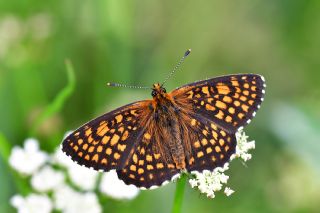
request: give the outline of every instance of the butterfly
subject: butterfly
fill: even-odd
[[[248,124],[262,103],[265,91],[265,82],[262,76],[254,74],[238,74],[218,77],[192,83],[180,87],[168,93],[162,84],[157,83],[153,85],[151,94],[153,99],[135,102],[121,107],[92,120],[82,126],[66,137],[62,144],[62,150],[76,162],[81,165],[104,171],[116,170],[119,178],[127,184],[132,184],[141,188],[154,188],[175,179],[183,172],[210,170],[220,167],[230,160],[231,155],[235,153],[236,143],[235,134],[239,128]]]

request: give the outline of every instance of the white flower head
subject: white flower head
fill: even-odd
[[[87,192],[83,193],[78,193],[76,197],[77,201],[77,205],[73,206],[69,209],[68,207],[65,212],[70,213],[88,213],[86,212],[94,213],[98,213],[102,212],[102,209],[100,205],[96,194],[92,192]]]
[[[75,185],[83,190],[93,190],[96,186],[98,176],[99,172],[85,167],[79,165],[73,162],[72,166],[69,166],[68,170],[68,174],[71,180]]]
[[[67,168],[71,167],[76,163],[72,161],[70,157],[69,157],[64,153],[63,152],[59,146],[53,154],[52,153],[51,159],[51,163]]]
[[[123,181],[118,178],[116,171],[113,170],[111,171],[103,174],[100,185],[100,191],[104,194],[109,196],[115,199],[131,199],[135,198],[138,194],[140,190],[136,187],[132,185],[126,185]]]
[[[54,191],[54,196],[53,194],[56,209],[57,209],[65,213],[84,213],[88,212],[97,213],[103,212],[101,206],[98,201],[98,199],[95,193],[91,192],[86,192],[84,193],[78,192],[74,190],[70,187],[66,185],[62,186],[61,186]]]
[[[61,210],[66,209],[68,205],[74,205],[72,204],[77,202],[73,199],[76,197],[77,192],[69,186],[67,185],[60,185],[60,186],[54,189],[53,197],[54,201],[54,204],[56,209]]]
[[[34,189],[40,192],[46,192],[50,191],[63,184],[64,180],[64,175],[61,171],[57,171],[53,169],[53,168],[49,166],[44,166],[40,171],[35,173],[32,177],[31,180],[31,184]]]
[[[26,175],[30,175],[37,171],[48,159],[48,155],[40,150],[39,149],[39,145],[37,140],[35,139],[30,138],[25,140],[24,144],[24,148],[23,148],[16,146],[12,149],[9,159],[9,163],[11,166],[13,168],[20,173]]]
[[[218,167],[211,171],[205,170],[201,173],[196,171],[192,172],[196,177],[188,180],[192,188],[196,187],[201,191],[199,192],[206,194],[210,198],[215,198],[215,192],[220,191],[227,182],[229,178],[225,173],[229,168],[229,163],[225,163],[223,167]],[[247,152],[250,150],[255,148],[255,141],[247,141],[248,137],[244,134],[243,128],[239,128],[237,132],[236,131],[236,136],[237,144],[235,153],[231,156],[230,161],[236,158],[240,158],[245,161],[250,160],[252,156]],[[229,197],[234,191],[228,187],[225,187],[224,192]]]
[[[215,192],[220,191],[222,188],[223,184],[226,184],[229,178],[230,177],[224,174],[224,172],[228,169],[227,165],[226,167],[219,167],[215,169],[211,172],[212,171],[205,170],[201,173],[196,171],[192,172],[195,176],[195,178],[190,179],[189,182],[192,188],[193,188],[197,187],[200,191],[200,192],[205,194],[210,198],[214,198],[215,196]]]
[[[231,160],[235,158],[240,158],[246,161],[250,160],[252,157],[252,155],[248,153],[249,150],[254,149],[255,149],[255,141],[248,141],[248,137],[243,130],[243,128],[239,128],[237,132],[236,133],[237,146],[236,147],[236,152],[231,156]]]
[[[46,195],[30,194],[28,196],[24,198],[20,195],[15,195],[11,198],[10,202],[12,206],[16,208],[18,213],[26,213],[30,212],[35,213],[50,213],[53,207],[53,205],[50,199]]]

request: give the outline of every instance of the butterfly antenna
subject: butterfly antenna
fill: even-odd
[[[127,85],[123,84],[117,83],[108,82],[107,85],[107,86],[112,87],[121,87],[135,89],[151,89],[150,87],[138,86]]]
[[[187,56],[191,53],[191,49],[188,49],[184,54],[184,55],[180,60],[176,66],[174,68],[169,74],[163,82],[162,84],[163,86],[166,82],[175,72],[180,66],[184,61]]]

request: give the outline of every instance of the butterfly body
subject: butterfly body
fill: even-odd
[[[109,171],[116,168],[119,178],[126,183],[146,188],[160,185],[176,176],[182,171],[195,171],[212,170],[229,161],[230,157],[235,151],[236,143],[235,132],[250,121],[263,100],[265,84],[262,76],[253,74],[240,74],[214,78],[185,85],[168,93],[163,86],[157,83],[152,86],[152,100],[140,101],[124,106],[103,115],[87,123],[75,131],[64,140],[62,150],[79,164],[99,170]]]
[[[186,168],[185,159],[187,155],[184,147],[188,144],[187,140],[183,140],[183,135],[185,135],[180,125],[182,117],[181,113],[181,109],[177,106],[172,95],[167,93],[164,87],[158,83],[153,85],[152,94],[153,98],[152,103],[152,110],[150,113],[152,114],[154,122],[154,127],[150,129],[152,135],[158,135],[159,137],[155,138],[155,143],[152,149],[157,150],[161,153],[164,158],[165,159],[161,159],[167,163],[174,163],[177,169],[182,170]],[[187,142],[184,144],[182,143]]]

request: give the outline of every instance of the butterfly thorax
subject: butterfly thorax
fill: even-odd
[[[157,148],[165,157],[165,161],[175,163],[176,167],[180,169],[185,169],[185,158],[186,158],[183,141],[182,140],[182,130],[179,124],[179,110],[175,104],[172,98],[161,85],[157,83],[153,85],[152,95],[153,97],[153,104],[152,108],[153,112],[153,118],[156,124],[156,129],[153,130],[158,133],[155,135],[160,135],[164,138],[156,138],[156,142]]]

